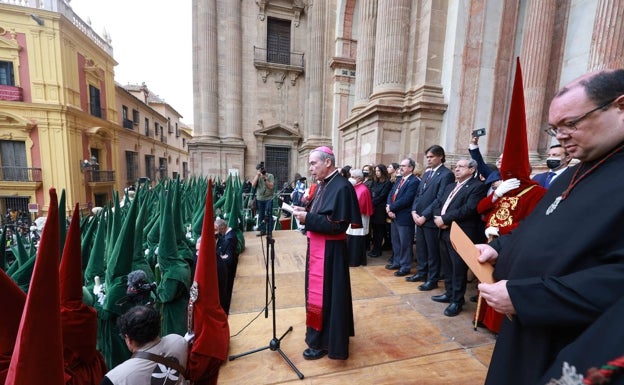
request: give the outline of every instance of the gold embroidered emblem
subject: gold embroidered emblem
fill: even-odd
[[[504,197],[500,198],[500,202],[497,209],[494,213],[494,215],[491,215],[489,219],[488,226],[502,228],[511,226],[514,222],[512,213],[514,212],[518,204],[519,198],[517,195],[512,197]]]

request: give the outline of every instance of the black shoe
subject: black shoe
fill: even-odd
[[[430,291],[436,288],[438,288],[438,286],[437,282],[428,281],[418,287],[419,290],[422,291]]]
[[[452,317],[457,316],[462,310],[462,304],[460,303],[452,303],[445,309],[444,314],[445,316]]]
[[[328,350],[320,350],[309,348],[304,350],[303,355],[304,359],[309,360],[316,360],[321,358],[328,354]]]
[[[449,296],[446,294],[443,294],[439,295],[435,295],[431,297],[432,300],[436,302],[445,303],[450,303],[450,296]]]
[[[400,269],[400,265],[392,264],[387,264],[385,267],[386,269],[391,270],[396,270]]]
[[[411,276],[407,277],[406,276],[406,281],[411,282],[418,282],[420,281],[425,282],[426,280],[426,275],[418,273]]]
[[[399,270],[394,273],[395,276],[400,277],[405,276],[410,274],[409,270],[407,271],[403,270]]]
[[[374,258],[382,256],[381,255],[381,253],[374,251],[372,251],[368,253],[368,257]]]

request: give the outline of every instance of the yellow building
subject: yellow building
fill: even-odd
[[[81,20],[64,0],[39,1],[29,0],[16,5],[0,1],[0,211],[4,222],[8,208],[28,213],[29,207],[35,215],[45,215],[48,209],[48,190],[54,186],[59,193],[65,189],[67,210],[71,210],[76,202],[83,209],[104,205],[112,196],[113,191],[121,192],[139,178],[149,178],[151,184],[164,177],[186,177],[188,164],[187,144],[191,137],[191,130],[181,122],[179,113],[143,87],[138,90],[129,86],[125,88],[115,85],[113,51],[109,41],[98,36],[89,25]]]

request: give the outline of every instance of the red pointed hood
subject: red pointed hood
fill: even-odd
[[[196,338],[189,356],[188,368],[190,377],[197,384],[216,383],[219,365],[226,360],[229,346],[229,327],[227,317],[219,302],[219,294],[215,253],[216,245],[214,234],[214,212],[212,194],[212,181],[210,180],[208,186],[205,202],[205,209],[200,246],[198,254],[197,263],[192,291],[197,289],[197,298],[194,303],[193,309],[194,319],[193,330]]]
[[[65,360],[68,364],[79,359],[83,362],[90,362],[96,354],[97,330],[97,314],[94,308],[88,306],[83,303],[83,280],[82,275],[81,238],[79,208],[79,204],[75,204],[73,213],[64,246],[59,273],[61,321]]]
[[[4,384],[14,347],[25,302],[26,295],[6,273],[0,269],[0,307],[2,314],[0,318],[0,384]]]
[[[63,350],[61,333],[59,287],[59,279],[58,272],[60,239],[57,191],[52,187],[49,192],[50,198],[48,217],[42,233],[28,293],[15,344],[15,348],[8,371],[6,383],[14,385],[29,385],[36,384],[63,385],[65,381],[64,377]]]
[[[517,63],[509,116],[501,166],[500,172],[502,180],[516,178],[521,181],[520,190],[531,184],[537,184],[530,177],[531,169],[529,159],[527,137],[525,103],[523,89],[523,81],[521,67],[519,58],[517,58]]]

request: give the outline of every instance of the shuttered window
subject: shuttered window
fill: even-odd
[[[28,180],[27,159],[26,155],[25,142],[17,141],[6,141],[0,141],[0,176],[2,180],[23,181]]]
[[[291,23],[289,20],[285,20],[273,18],[268,18],[267,27],[267,62],[290,65],[290,57]]]

